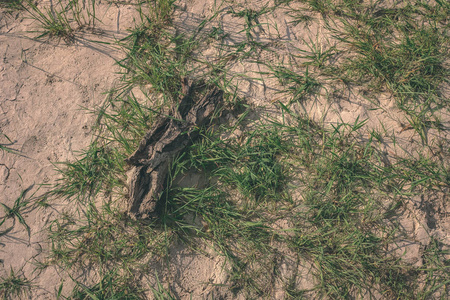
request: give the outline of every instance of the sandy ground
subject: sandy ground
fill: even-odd
[[[54,183],[57,178],[54,163],[74,160],[78,152],[90,143],[94,116],[85,110],[94,108],[102,102],[106,92],[113,87],[118,78],[115,60],[120,58],[123,53],[112,43],[117,39],[123,38],[135,15],[132,7],[125,5],[104,5],[100,12],[103,23],[98,26],[100,34],[79,33],[73,43],[67,44],[63,41],[42,41],[31,39],[37,34],[28,32],[36,29],[36,23],[15,13],[8,14],[0,9],[0,132],[8,136],[12,142],[0,135],[0,143],[20,153],[0,152],[0,201],[11,207],[22,191],[30,188],[28,194],[45,192],[45,186],[38,189],[39,185]],[[33,273],[35,261],[40,259],[47,248],[45,226],[59,213],[67,209],[63,203],[50,210],[35,210],[24,213],[24,217],[30,228],[30,238],[21,224],[16,224],[8,234],[0,237],[0,276],[8,275],[10,268],[22,271],[26,278],[33,279],[33,289],[30,299],[54,299],[61,281],[67,282],[64,291],[70,291],[70,279],[53,268],[48,268],[38,275]],[[417,142],[418,137],[413,130],[404,130],[405,119],[390,97],[382,95],[380,99],[383,110],[370,110],[370,105],[357,94],[342,94],[343,101],[331,103],[319,97],[305,108],[315,120],[321,120],[328,124],[341,121],[352,123],[358,118],[369,119],[368,128],[379,129],[382,123],[390,133],[395,132],[400,148],[385,144],[385,151],[394,155],[402,155],[425,151]],[[450,221],[447,194],[438,195],[424,195],[410,200],[401,218],[402,226],[416,238],[404,241],[393,251],[406,252],[405,259],[420,265],[422,252],[432,236],[442,239],[445,245],[450,245]],[[173,249],[171,274],[174,283],[173,287],[181,299],[188,299],[191,292],[195,299],[228,294],[218,288],[205,288],[204,282],[222,284],[229,280],[222,269],[225,261],[211,252],[208,256],[200,255],[179,245]],[[305,49],[305,39],[319,37],[325,45],[327,34],[319,27],[306,29],[301,25],[288,25],[289,18],[280,13],[276,15],[269,14],[259,23],[266,24],[277,24],[277,32],[272,25],[253,29],[261,41],[272,42],[279,50],[277,55],[269,56],[261,59],[282,61],[296,47]],[[239,85],[240,93],[264,113],[274,111],[273,100],[279,96],[277,82],[260,74],[261,80],[242,80]],[[175,22],[181,32],[188,32],[213,11],[213,1],[192,0],[182,4],[184,11],[180,12]],[[242,21],[226,13],[221,19],[223,29],[230,33],[228,43],[236,43],[246,37],[241,31]],[[264,72],[255,64],[244,62],[233,67],[232,72]],[[302,286],[307,289],[312,282],[308,279],[308,266],[304,264]],[[215,49],[207,48],[200,54],[207,59],[214,59]],[[292,273],[290,261],[282,261],[280,269]],[[263,1],[254,1],[249,6],[259,7]],[[445,133],[430,132],[431,139]],[[8,229],[13,223],[9,219],[3,226]],[[274,295],[277,300],[285,296],[281,292]],[[111,44],[99,44],[91,40],[100,40]],[[448,125],[450,118],[444,115],[444,121]]]
[[[37,191],[37,195],[45,190],[44,186],[38,191],[39,185],[54,183],[57,177],[54,163],[74,160],[76,153],[86,147],[91,139],[91,130],[94,116],[85,110],[92,109],[103,101],[106,92],[113,87],[117,69],[113,64],[120,54],[113,46],[86,41],[92,36],[86,35],[69,46],[63,42],[53,41],[44,42],[31,39],[37,34],[28,32],[36,29],[36,24],[30,20],[0,12],[0,51],[1,55],[0,72],[0,130],[11,139],[12,143],[3,138],[1,142],[20,153],[19,155],[5,152],[0,153],[0,201],[11,207],[23,190],[31,188],[28,196]],[[48,246],[45,241],[46,233],[42,231],[58,211],[32,211],[23,215],[31,230],[30,238],[23,226],[16,225],[8,235],[2,237],[0,246],[1,268],[2,276],[9,272],[11,267],[15,270],[22,270],[27,278],[35,278],[36,288],[31,299],[55,299],[55,289],[59,286],[61,279],[54,269],[48,269],[37,276],[33,275],[34,261]],[[119,8],[107,10],[104,20],[104,29],[100,38],[106,42],[111,42],[124,36],[125,28],[120,26],[118,32],[116,18]],[[64,211],[65,206],[56,206],[58,210]]]

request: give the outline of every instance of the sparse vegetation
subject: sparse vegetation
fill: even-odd
[[[29,237],[30,235],[30,226],[26,223],[24,218],[22,214],[24,209],[30,204],[30,200],[29,200],[32,196],[27,199],[25,198],[27,194],[33,187],[33,185],[22,191],[18,198],[15,201],[13,207],[8,207],[5,203],[0,203],[4,210],[4,214],[2,219],[0,222],[0,226],[4,224],[7,219],[13,219],[14,221],[18,220],[20,224],[24,225]]]
[[[21,0],[1,0],[0,3],[0,8],[4,8],[8,14],[16,11],[20,11],[22,8]]]
[[[6,143],[2,141],[2,143],[0,145],[0,149],[2,152],[6,152],[15,153],[17,154],[17,151],[16,151],[10,147],[10,146],[14,144],[12,140],[5,134],[4,133],[0,133],[0,136],[4,138],[7,142]]]
[[[273,298],[276,289],[284,289],[286,299],[318,298],[335,299],[363,298],[404,299],[446,299],[450,292],[450,261],[441,241],[433,236],[427,245],[420,245],[423,254],[416,265],[404,259],[405,253],[393,250],[400,240],[413,240],[411,233],[402,229],[398,216],[409,209],[408,199],[430,193],[444,193],[450,190],[450,162],[448,153],[427,142],[429,130],[447,131],[438,112],[448,110],[449,104],[443,87],[448,85],[449,25],[450,6],[443,2],[404,1],[400,6],[371,2],[327,0],[283,1],[272,7],[218,10],[189,36],[173,30],[175,3],[169,0],[151,0],[136,4],[140,19],[126,38],[118,41],[126,57],[116,63],[122,68],[120,83],[97,111],[97,127],[91,145],[73,162],[58,165],[61,178],[47,195],[75,203],[73,210],[60,215],[47,227],[50,246],[46,264],[58,266],[72,277],[79,269],[92,270],[98,280],[90,284],[77,280],[70,299],[144,299],[150,292],[155,299],[177,299],[170,289],[171,281],[156,277],[156,286],[147,287],[146,275],[155,273],[151,264],[169,270],[171,247],[180,242],[201,253],[200,246],[207,245],[227,261],[223,268],[228,272],[227,291],[251,299]],[[122,209],[127,195],[126,160],[159,114],[166,114],[169,108],[180,103],[181,79],[186,75],[206,85],[219,86],[225,93],[225,103],[211,127],[198,128],[201,137],[171,163],[170,175],[158,209],[158,217],[148,220],[134,220]],[[370,110],[382,109],[376,96],[388,93],[420,140],[419,144],[435,154],[391,155],[383,145],[399,146],[395,135],[367,127],[368,120],[326,122],[313,117],[309,105],[319,99],[337,103],[341,100],[333,95],[344,90],[359,97]],[[275,11],[282,6],[294,26],[321,21],[328,34],[326,39],[312,32],[303,49],[292,47],[286,59],[263,61],[254,57],[273,50],[255,35],[255,28],[277,26],[259,22],[259,18]],[[38,37],[73,37],[75,27],[93,27],[97,21],[95,0],[84,8],[76,1],[43,10],[30,1],[25,7],[29,14],[40,23],[43,31]],[[249,118],[254,110],[238,92],[240,81],[276,79],[280,87],[271,106],[272,114]],[[205,27],[219,16],[218,12],[242,19],[244,41],[224,43],[230,33],[216,27],[209,31]],[[0,282],[0,294],[6,297],[22,295],[23,288],[30,288],[30,281],[18,278],[11,269],[11,275]],[[24,199],[28,190],[24,190],[11,208],[2,203],[5,213],[1,225],[9,218],[17,219],[30,232],[21,212],[30,202]],[[180,184],[181,177],[194,173],[203,174],[205,183],[187,187]],[[310,266],[309,289],[298,285],[302,264]],[[234,72],[232,66],[239,63],[259,67],[258,72]],[[205,47],[213,48],[218,57],[201,56]],[[442,148],[448,147],[449,141],[440,136]],[[283,270],[281,262],[294,262]],[[0,145],[2,151],[10,149]]]
[[[31,19],[35,20],[38,24],[38,30],[35,31],[40,34],[35,38],[39,39],[44,37],[64,39],[67,43],[73,41],[76,32],[81,30],[95,28],[96,22],[102,22],[96,18],[96,6],[98,5],[95,0],[84,2],[86,1],[69,1],[59,0],[56,2],[52,2],[48,5],[27,0],[21,5],[28,13]]]
[[[15,299],[23,297],[26,297],[32,285],[30,281],[23,276],[19,275],[11,268],[8,277],[0,277],[0,296],[4,299]]]

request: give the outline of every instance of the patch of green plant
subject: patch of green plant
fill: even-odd
[[[151,287],[152,292],[155,300],[174,300],[176,299],[168,289],[163,286],[158,277],[156,273],[156,287]]]
[[[146,99],[140,103],[132,93],[108,97],[102,106],[91,112],[97,115],[97,124],[95,128],[96,137],[86,150],[81,151],[74,162],[68,162],[56,165],[62,176],[51,190],[50,194],[76,200],[78,202],[83,202],[93,198],[100,193],[105,195],[121,193],[125,186],[126,158],[134,152],[141,139],[152,123],[160,109],[152,99]],[[154,104],[154,109],[149,105]]]
[[[98,129],[99,140],[107,144],[113,145],[120,148],[122,155],[129,155],[133,153],[144,135],[155,119],[162,112],[165,107],[163,102],[158,102],[157,98],[150,95],[145,95],[145,98],[138,100],[133,93],[123,95],[109,98],[101,107],[93,112],[98,116]]]
[[[0,203],[0,204],[4,209],[5,214],[4,214],[3,218],[0,222],[0,227],[7,219],[11,218],[14,219],[15,222],[16,218],[25,228],[27,231],[29,237],[30,235],[30,228],[22,215],[24,209],[30,204],[30,200],[25,198],[27,194],[33,187],[33,185],[22,191],[18,198],[17,198],[14,203],[12,208],[3,203]]]
[[[236,293],[240,291],[250,295],[269,295],[267,283],[272,279],[267,273],[274,261],[270,244],[271,228],[264,223],[262,210],[250,210],[232,201],[227,193],[217,187],[213,186],[202,190],[192,188],[174,189],[167,200],[167,210],[163,217],[168,226],[173,229],[186,239],[193,235],[211,242],[215,250],[225,257],[231,265],[231,272],[232,280],[230,288]],[[190,220],[204,224],[200,227],[191,224]]]
[[[173,61],[175,54],[168,49],[172,43],[169,36],[164,37],[160,36],[162,33],[146,27],[142,27],[134,30],[123,42],[128,42],[126,50],[128,54],[126,59],[118,63],[123,69],[127,79],[125,81],[130,86],[151,84],[153,89],[165,95],[170,95],[176,99],[181,88],[181,78],[179,69],[184,65]]]
[[[313,95],[317,93],[321,86],[318,80],[311,76],[308,67],[305,72],[296,72],[288,68],[283,66],[273,67],[269,66],[272,72],[271,75],[277,79],[281,85],[287,88],[279,93],[290,94],[291,96],[289,103],[300,102],[307,98],[308,96]]]
[[[10,12],[18,11],[23,9],[22,1],[20,0],[1,0],[0,3],[0,7],[6,9],[6,12],[12,13]]]
[[[347,23],[346,31],[348,35],[344,40],[356,50],[360,56],[347,66],[349,71],[357,72],[363,76],[367,76],[377,84],[384,84],[399,98],[399,106],[407,108],[410,102],[425,101],[432,95],[436,93],[439,86],[448,76],[448,71],[444,68],[443,63],[448,53],[448,48],[446,44],[444,31],[438,27],[431,25],[419,25],[413,30],[399,32],[400,36],[396,39],[377,35],[369,29],[361,30]]]
[[[67,40],[73,39],[73,30],[70,24],[70,21],[65,10],[61,6],[61,10],[55,12],[53,9],[48,8],[40,9],[37,5],[30,1],[25,7],[25,8],[31,16],[31,18],[35,19],[40,25],[42,29],[42,33],[36,38],[41,38],[46,36],[51,37],[56,37],[63,38]],[[62,6],[61,2],[58,3]]]
[[[312,65],[320,68],[320,74],[340,81],[346,84],[348,88],[358,86],[366,91],[364,96],[370,96],[376,103],[376,97],[379,93],[387,91],[395,97],[398,107],[403,110],[409,123],[420,136],[424,144],[428,144],[427,131],[432,128],[442,130],[441,122],[436,112],[449,106],[443,88],[448,82],[449,71],[446,63],[449,52],[448,25],[446,21],[450,12],[448,4],[441,1],[430,3],[422,1],[407,1],[399,5],[384,5],[380,0],[369,4],[358,1],[317,1],[302,1],[314,11],[320,12],[327,29],[333,33],[332,40],[341,42],[325,51],[310,40],[306,45],[310,48],[308,52],[300,50],[303,66]],[[302,16],[303,10],[291,7],[287,1],[288,14],[294,18]],[[281,78],[292,77],[282,74]],[[299,85],[306,90],[305,84]],[[327,40],[328,45],[334,41]]]
[[[328,49],[324,50],[322,45],[320,45],[319,38],[317,35],[315,43],[310,37],[309,41],[303,41],[309,49],[309,51],[305,51],[300,49],[297,49],[304,54],[298,57],[304,60],[303,65],[308,66],[312,66],[316,67],[320,69],[324,67],[333,56],[335,53],[335,47],[331,47]]]
[[[117,63],[123,68],[124,79],[122,88],[128,90],[135,86],[142,86],[151,85],[150,90],[155,91],[164,97],[164,99],[173,101],[178,99],[181,89],[182,78],[186,75],[186,62],[192,47],[194,46],[193,41],[180,35],[176,36],[172,35],[168,30],[170,23],[170,16],[173,11],[173,1],[161,0],[153,2],[149,1],[151,14],[147,14],[141,7],[141,23],[130,31],[130,35],[123,39],[119,43],[124,49],[126,53],[126,57]]]
[[[119,275],[119,270],[108,271],[106,274],[100,274],[100,280],[95,284],[89,287],[79,282],[78,281],[69,299],[77,299],[81,300],[94,299],[103,299],[107,300],[120,299],[128,300],[137,299],[143,299],[143,290],[136,286],[136,282],[130,273],[128,276]]]
[[[301,24],[304,24],[305,27],[311,24],[314,19],[315,18],[307,14],[304,13],[306,12],[302,9],[293,8],[288,5],[289,9],[286,13],[289,16],[294,20],[288,23],[295,25],[294,26]],[[292,1],[284,1],[288,4]]]
[[[243,137],[241,142],[225,142],[212,137],[204,136],[201,142],[195,145],[190,158],[192,166],[204,169],[214,169],[212,176],[216,176],[225,183],[233,185],[246,197],[250,197],[257,201],[265,199],[276,199],[281,191],[284,180],[284,174],[282,165],[278,160],[278,156],[283,149],[282,139],[273,128],[262,128],[253,132],[244,138]]]
[[[76,161],[64,163],[58,169],[62,176],[51,193],[57,195],[70,199],[76,198],[79,201],[84,201],[96,195],[100,192],[107,193],[111,193],[116,186],[123,186],[123,179],[118,174],[123,173],[125,164],[124,160],[126,157],[115,149],[106,145],[102,145],[101,142],[94,141],[87,150],[82,151]]]
[[[322,15],[326,15],[332,13],[336,10],[336,5],[335,1],[331,0],[306,0],[302,2],[306,2],[312,10],[321,13]]]
[[[79,266],[112,266],[118,262],[124,267],[130,268],[139,266],[139,260],[152,253],[160,255],[164,254],[170,234],[157,229],[159,226],[156,221],[149,221],[146,227],[130,218],[116,209],[117,204],[110,201],[105,203],[97,209],[94,204],[90,204],[84,211],[82,216],[68,215],[52,222],[48,228],[51,245],[50,257],[52,262],[64,267]]]
[[[412,293],[412,283],[420,280],[421,275],[431,276],[429,270],[412,267],[385,250],[388,244],[394,243],[399,229],[394,219],[389,219],[386,208],[396,209],[398,201],[407,195],[437,188],[444,183],[447,172],[439,166],[424,159],[409,158],[386,167],[371,140],[363,144],[355,135],[362,128],[364,121],[357,121],[353,124],[343,124],[335,125],[332,130],[320,129],[312,122],[302,117],[295,116],[291,124],[277,124],[302,151],[298,155],[301,159],[292,161],[306,175],[299,175],[300,179],[305,185],[302,194],[304,201],[296,204],[300,211],[292,216],[290,220],[295,224],[291,230],[295,231],[295,236],[286,240],[287,244],[295,250],[302,259],[306,259],[312,263],[317,284],[315,291],[333,299],[363,296],[367,292],[377,291],[390,297],[411,298],[423,292],[417,290]],[[445,279],[439,277],[440,289],[445,289]],[[285,107],[286,113],[293,114]],[[294,133],[299,139],[293,138]],[[423,291],[431,287],[426,286]]]
[[[426,247],[423,257],[425,267],[426,277],[426,282],[424,290],[420,294],[420,298],[425,299],[434,297],[436,298],[440,296],[436,292],[444,291],[441,294],[441,298],[448,294],[450,288],[449,286],[450,280],[449,276],[450,268],[450,261],[444,257],[450,252],[443,250],[443,246],[442,242],[435,238],[432,238],[430,242]]]
[[[243,31],[246,33],[247,41],[250,41],[249,42],[254,40],[252,33],[253,29],[257,27],[261,29],[264,33],[264,30],[261,23],[259,22],[258,18],[263,15],[273,10],[266,5],[260,9],[256,11],[257,10],[247,9],[247,8],[240,11],[235,11],[232,7],[229,12],[234,16],[244,18],[245,23],[245,27]]]
[[[75,162],[66,163],[58,167],[62,177],[49,193],[54,196],[66,198],[74,202],[76,211],[64,215],[52,222],[48,228],[51,245],[49,256],[49,262],[65,268],[94,266],[97,268],[109,270],[116,263],[127,269],[143,268],[139,262],[152,253],[163,254],[172,235],[156,228],[160,225],[150,223],[145,226],[141,223],[131,219],[117,209],[122,206],[117,201],[125,203],[126,186],[125,181],[126,166],[125,158],[133,152],[154,118],[155,111],[137,100],[132,94],[108,97],[106,102],[95,112],[98,116],[98,123],[96,129],[96,137],[87,150],[82,152]],[[80,285],[76,293],[85,295],[107,293],[114,294],[107,284],[114,280],[109,277],[105,277],[106,282],[101,282],[95,286],[84,289]],[[115,294],[120,295],[121,290]]]
[[[82,2],[77,0],[70,1],[58,0],[55,4],[51,3],[49,7],[47,6],[41,7],[41,4],[37,4],[31,1],[27,0],[26,4],[22,7],[30,14],[30,18],[36,20],[39,24],[41,30],[37,31],[41,34],[35,38],[51,37],[62,38],[69,42],[75,38],[75,32],[85,28],[94,28],[96,21],[100,21],[96,17],[96,1],[94,0],[86,2]]]
[[[442,94],[441,87],[448,81],[449,71],[445,64],[449,51],[448,26],[444,26],[438,22],[434,14],[426,13],[415,7],[408,6],[404,8],[375,9],[374,14],[366,14],[354,21],[339,17],[339,23],[343,24],[342,28],[330,26],[335,33],[335,38],[343,42],[355,54],[339,67],[345,74],[346,80],[350,79],[361,85],[367,84],[373,94],[386,90],[393,94],[397,101],[397,106],[405,112],[411,125],[420,135],[426,144],[427,128],[439,128],[439,123],[435,121],[434,112],[448,105],[448,101]]]
[[[32,285],[32,283],[22,275],[16,274],[11,267],[8,277],[0,277],[0,294],[1,298],[6,300],[11,299],[18,299],[22,297],[27,297],[28,294]]]

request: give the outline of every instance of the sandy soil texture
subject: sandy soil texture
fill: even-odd
[[[10,208],[23,199],[36,199],[56,183],[60,175],[56,170],[61,162],[72,162],[93,141],[97,116],[92,111],[103,104],[109,92],[120,84],[120,67],[115,63],[124,57],[123,49],[115,42],[129,35],[127,30],[140,21],[135,6],[124,2],[104,2],[97,4],[96,16],[100,20],[94,29],[78,30],[72,40],[45,37],[36,39],[39,23],[31,18],[27,12],[0,8],[0,145],[5,148],[0,150],[0,202]],[[250,56],[231,63],[227,72],[230,84],[237,87],[236,93],[252,108],[247,118],[254,120],[269,116],[280,121],[283,115],[278,103],[288,104],[289,100],[279,80],[270,75],[271,71],[264,63],[301,65],[304,58],[300,58],[302,51],[310,51],[310,40],[326,50],[340,45],[326,28],[321,13],[306,12],[315,21],[310,24],[295,24],[285,9],[277,9],[258,17],[250,31],[254,40],[265,45],[265,51],[252,51]],[[387,141],[377,145],[389,161],[397,161],[404,157],[427,156],[449,167],[448,155],[438,155],[449,150],[450,115],[447,107],[436,112],[445,131],[431,128],[427,132],[427,147],[423,146],[420,135],[409,124],[406,115],[397,107],[394,97],[387,91],[378,94],[376,106],[364,96],[366,92],[363,88],[344,89],[341,82],[324,79],[324,89],[310,100],[292,105],[294,111],[307,112],[311,119],[329,128],[338,123],[352,124],[367,119],[361,138],[367,138],[373,130],[384,132],[387,137],[395,136],[395,142]],[[36,267],[46,260],[50,247],[47,229],[50,223],[65,213],[73,212],[74,205],[61,198],[49,207],[30,206],[20,210],[24,223],[17,218],[6,218],[0,229],[0,276],[5,279],[12,270],[31,281],[31,289],[24,297],[31,299],[56,299],[59,292],[68,297],[75,285],[66,271],[53,265],[37,272]],[[228,260],[199,240],[199,246],[193,248],[180,241],[175,242],[168,250],[170,265],[156,260],[149,267],[160,271],[160,279],[171,282],[170,287],[178,299],[246,299],[245,293],[231,292]],[[439,192],[411,196],[397,213],[397,220],[407,235],[389,248],[392,253],[397,253],[407,263],[419,267],[423,264],[423,253],[433,240],[439,240],[441,249],[450,251],[450,221],[448,200],[449,190],[443,187]],[[214,17],[202,30],[203,35],[225,34],[222,43],[227,46],[237,45],[248,39],[245,19],[228,11],[244,8],[255,11],[272,2],[262,0],[220,4],[209,0],[177,1],[178,6],[173,17],[173,31],[179,34],[193,33],[203,20]],[[267,280],[273,299],[288,299],[283,279],[296,275],[296,288],[308,290],[315,287],[311,261],[298,261],[289,249],[279,246],[280,259],[274,257],[279,277]],[[197,60],[189,63],[194,67],[201,61],[214,65],[222,52],[213,41],[200,47],[193,54]],[[181,180],[181,185],[191,186],[202,181],[202,175],[193,174]],[[239,126],[231,135],[239,136],[252,128],[252,121]],[[95,276],[93,270],[85,269],[77,274],[87,282]],[[280,220],[272,226],[287,231],[293,224]],[[155,272],[149,272],[145,279],[152,286],[157,282]],[[302,198],[299,192],[293,192],[293,199]],[[203,73],[199,67],[191,76]],[[151,298],[155,295],[147,290],[146,295]],[[48,3],[38,3],[44,8]],[[308,297],[316,297],[313,291]],[[292,57],[298,57],[293,64]],[[440,296],[446,298],[444,291]]]

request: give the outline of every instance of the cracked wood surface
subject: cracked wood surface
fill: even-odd
[[[156,216],[155,210],[159,199],[164,189],[171,161],[191,143],[198,136],[198,132],[197,128],[208,123],[213,115],[216,108],[223,98],[223,92],[217,88],[213,88],[206,93],[200,100],[196,101],[193,98],[193,85],[186,79],[184,79],[182,85],[183,96],[178,107],[172,110],[169,116],[159,118],[145,135],[141,141],[137,149],[126,161],[132,168],[129,177],[129,194],[128,211],[131,216],[138,218],[147,218]]]

